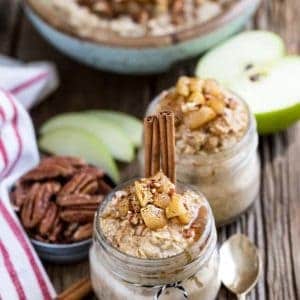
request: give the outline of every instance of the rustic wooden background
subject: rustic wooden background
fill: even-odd
[[[219,235],[220,243],[236,232],[244,232],[260,247],[264,262],[263,274],[256,289],[250,294],[249,299],[264,300],[295,300],[300,299],[300,159],[300,123],[288,130],[278,134],[260,138],[260,150],[262,165],[262,171],[260,201],[256,202],[254,209],[243,216],[235,223],[220,230]],[[55,114],[68,111],[78,111],[82,109],[107,108],[124,111],[142,117],[148,102],[161,90],[172,85],[180,74],[193,74],[195,59],[175,67],[165,74],[139,77],[118,75],[92,70],[73,61],[59,53],[42,39],[25,17],[18,0],[0,0],[0,52],[27,61],[42,60],[46,59],[54,61],[58,67],[61,79],[60,88],[46,101],[34,108],[31,112],[36,127]],[[270,29],[282,35],[287,43],[290,53],[300,53],[300,5],[299,0],[264,0],[256,16],[248,28]],[[88,274],[88,262],[83,262],[72,266],[68,265],[59,266],[48,264],[44,264],[58,292],[64,289],[81,277]],[[232,295],[222,289],[220,293],[219,299],[235,299]]]

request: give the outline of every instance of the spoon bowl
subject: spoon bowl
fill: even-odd
[[[239,298],[237,299],[245,299],[246,295],[256,284],[261,273],[262,265],[261,257],[255,245],[244,235],[240,234],[236,234],[226,241],[222,246],[220,250],[220,273],[222,282],[226,288],[227,288]]]

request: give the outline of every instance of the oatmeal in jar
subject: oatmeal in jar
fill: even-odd
[[[154,259],[170,257],[175,255],[184,251],[190,251],[190,248],[202,238],[206,227],[208,211],[207,204],[202,197],[190,190],[186,191],[182,194],[176,193],[175,187],[161,171],[154,177],[147,179],[145,178],[135,181],[134,185],[129,186],[124,190],[116,192],[112,200],[103,211],[100,217],[100,225],[105,236],[110,243],[121,251],[129,255],[142,258]]]
[[[257,151],[258,139],[255,120],[248,107],[240,98],[224,89],[214,80],[184,77],[180,77],[176,86],[168,91],[164,92],[150,104],[148,111],[150,113],[168,110],[174,111],[176,118],[176,150],[177,176],[178,180],[197,186],[207,197],[214,213],[217,224],[221,225],[231,221],[247,209],[253,202],[258,195],[259,185],[260,166]]]
[[[180,299],[185,294],[191,299],[213,300],[216,296],[220,285],[218,262],[218,255],[216,247],[216,233],[213,216],[209,205],[204,196],[197,191],[181,184],[174,184],[160,171],[153,177],[130,181],[117,189],[101,204],[95,220],[94,237],[94,243],[90,253],[91,276],[94,289],[99,299]]]

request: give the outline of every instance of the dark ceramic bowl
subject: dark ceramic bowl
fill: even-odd
[[[51,262],[59,264],[72,263],[80,261],[87,258],[90,246],[92,242],[92,239],[85,240],[83,241],[70,244],[53,244],[42,242],[32,239],[31,241],[33,245],[41,259]]]

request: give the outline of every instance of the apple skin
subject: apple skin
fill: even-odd
[[[257,122],[257,126],[259,134],[263,135],[267,134],[271,134],[285,129],[290,126],[294,123],[300,120],[300,103],[296,103],[295,105],[275,111],[260,113],[255,114]]]
[[[100,139],[110,152],[114,158],[122,162],[131,162],[134,158],[134,149],[133,145],[117,124],[98,118],[94,116],[83,113],[66,113],[64,114],[58,115],[50,119],[44,123],[40,130],[40,134],[42,135],[46,134],[52,130],[56,130],[64,127],[85,130],[95,135]]]
[[[120,127],[121,129],[124,133],[130,139],[134,146],[139,147],[141,146],[142,142],[142,133],[143,129],[142,122],[138,119],[130,115],[128,115],[122,112],[117,111],[105,110],[90,110],[85,112],[86,114],[90,114],[102,120],[106,120]]]

